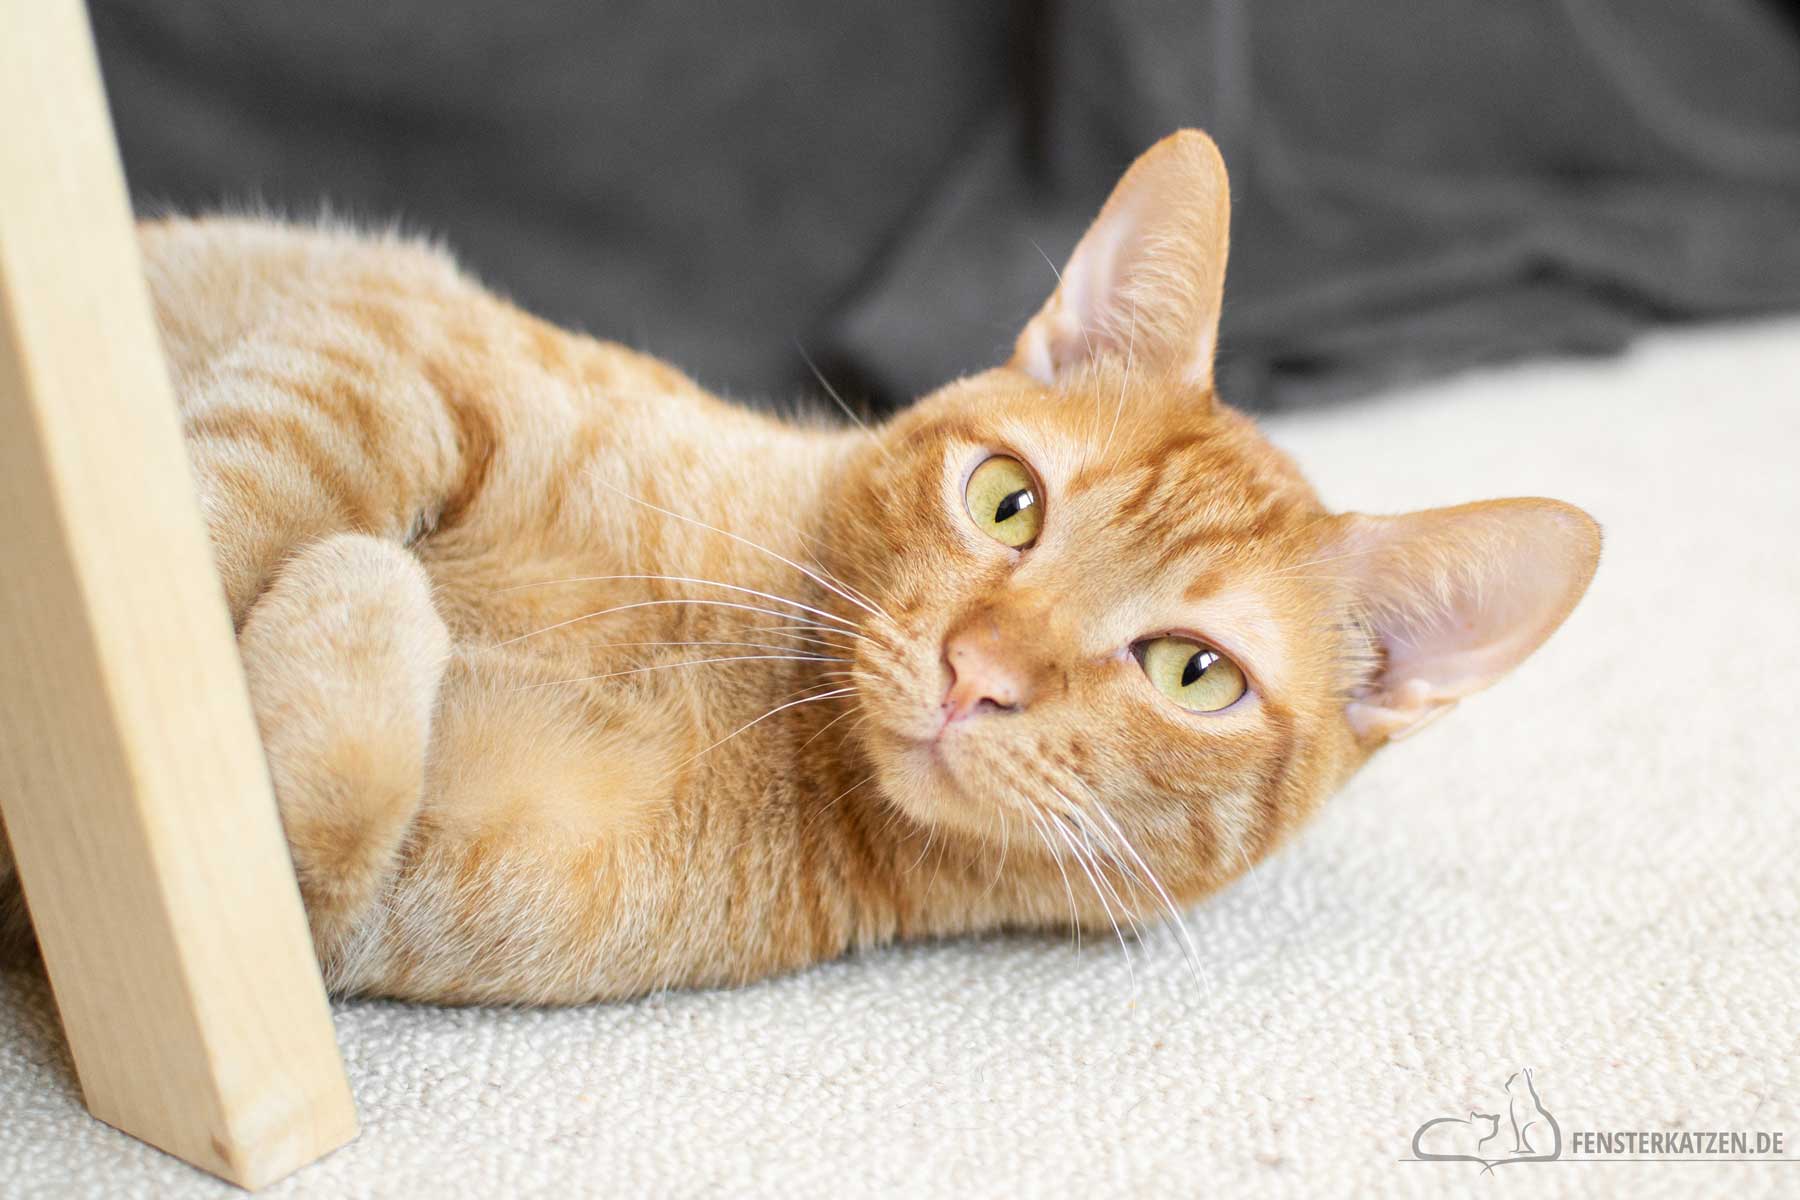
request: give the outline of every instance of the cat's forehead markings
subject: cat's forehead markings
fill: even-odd
[[[1217,476],[1228,463],[1221,453],[1216,431],[1199,422],[1181,420],[1147,434],[1141,429],[1132,429],[1130,438],[1121,432],[1109,446],[1103,437],[1097,445],[1088,445],[1079,471],[1069,482],[1071,492],[1095,489],[1122,476],[1175,475],[1197,482]]]
[[[1212,445],[1215,440],[1208,431],[1189,427],[1169,430],[1134,456],[1137,461],[1149,464],[1170,462],[1182,458],[1193,448]]]
[[[1024,458],[1046,483],[1068,488],[1068,483],[1078,470],[1083,457],[1083,443],[1053,428],[1047,428],[1040,423],[1010,419],[1000,422],[995,429],[996,441]]]
[[[1189,588],[1186,613],[1196,632],[1217,639],[1220,649],[1227,651],[1261,682],[1279,687],[1287,672],[1289,657],[1281,626],[1273,617],[1271,603],[1253,581],[1231,581],[1227,575],[1217,575],[1222,584],[1199,595]]]

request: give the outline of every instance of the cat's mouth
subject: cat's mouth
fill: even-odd
[[[991,744],[993,731],[971,727],[971,723],[945,723],[934,714],[932,719],[910,724],[910,728],[885,727],[881,739],[886,742],[884,788],[891,800],[919,822],[980,837],[999,836],[999,820],[994,799],[997,772],[993,757],[1000,749]]]
[[[894,736],[898,744],[898,757],[908,773],[922,780],[955,788],[958,774],[955,761],[961,748],[945,737],[945,730],[940,727],[929,731],[895,731]]]
[[[975,836],[998,836],[999,828],[993,797],[1013,737],[994,724],[1019,717],[962,713],[957,720],[946,704],[946,690],[952,682],[947,671],[933,671],[938,656],[915,650],[914,654],[899,654],[895,663],[878,660],[866,665],[870,677],[862,691],[870,700],[864,739],[882,778],[883,790],[892,802],[922,824],[953,828]]]

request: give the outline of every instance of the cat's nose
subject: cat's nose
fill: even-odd
[[[1029,674],[1018,661],[1009,661],[995,629],[978,627],[951,635],[944,644],[944,659],[952,678],[941,708],[944,727],[972,716],[988,713],[1009,713],[1021,710],[1032,699]]]

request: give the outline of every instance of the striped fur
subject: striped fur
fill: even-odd
[[[1151,225],[1112,242],[1135,324],[1118,309],[1092,314],[1102,343],[1080,347],[1083,297],[1058,292],[1010,365],[952,383],[872,433],[776,419],[730,406],[650,357],[550,327],[478,288],[439,250],[400,238],[235,218],[146,224],[141,241],[200,490],[322,964],[335,991],[453,1002],[575,1002],[753,979],[889,940],[1075,921],[1096,932],[1168,912],[1223,885],[1278,846],[1391,731],[1358,732],[1350,707],[1382,692],[1387,615],[1431,611],[1435,578],[1465,569],[1417,546],[1387,558],[1369,520],[1328,515],[1292,464],[1211,394],[1209,369],[1224,251],[1224,176],[1209,141],[1187,133],[1149,152],[1108,209]],[[950,633],[975,621],[990,629],[1040,684],[1025,712],[973,721],[952,745],[931,749]],[[1177,630],[1205,635],[1252,677],[1247,701],[1206,718],[1180,711],[1150,687],[1129,651],[1136,639]],[[1044,536],[1023,555],[984,538],[966,519],[961,480],[994,450],[1025,460],[1043,485]],[[1401,573],[1398,602],[1366,590],[1391,578],[1342,567],[1357,554]]]

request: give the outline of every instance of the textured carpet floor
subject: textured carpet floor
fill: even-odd
[[[1800,567],[1800,324],[1664,335],[1618,363],[1531,366],[1272,423],[1336,506],[1386,510],[1507,494],[1548,494],[1586,505],[1607,527],[1607,552],[1592,592],[1566,628],[1516,676],[1377,760],[1297,843],[1188,917],[1210,984],[1193,980],[1168,929],[1149,931],[1128,963],[1119,945],[1021,937],[894,949],[732,993],[671,995],[633,1004],[553,1012],[440,1011],[372,1002],[339,1006],[338,1026],[365,1127],[360,1140],[271,1192],[280,1196],[847,1195],[1440,1195],[1800,1195],[1800,1163],[1515,1163],[1484,1177],[1473,1163],[1405,1162],[1414,1128],[1432,1117],[1506,1111],[1504,1080],[1525,1065],[1568,1140],[1575,1130],[1774,1130],[1800,1158]],[[229,1190],[85,1117],[44,983],[19,971],[0,976],[0,1196],[224,1194]]]

